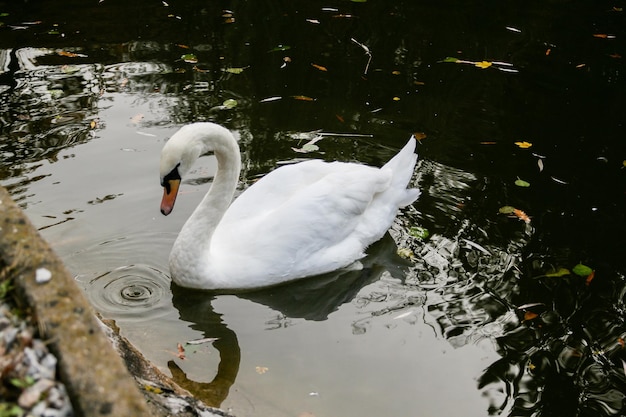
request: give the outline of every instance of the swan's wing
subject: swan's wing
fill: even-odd
[[[254,218],[261,215],[261,212],[269,212],[282,205],[296,194],[331,173],[337,171],[340,165],[348,165],[339,163],[327,163],[320,160],[310,160],[296,164],[283,166],[269,173],[255,183],[234,200],[226,213],[222,221],[227,223],[232,221],[238,222],[243,219]]]
[[[259,268],[269,268],[281,274],[292,270],[295,275],[330,271],[360,257],[364,248],[371,242],[371,237],[363,236],[360,225],[375,196],[388,188],[392,178],[392,170],[375,168],[356,164],[311,161],[277,169],[244,192],[230,207],[215,232],[212,245],[212,252],[215,258],[231,264],[236,262],[238,257],[244,256],[248,267],[256,263]],[[382,230],[370,231],[381,236],[390,224],[379,226]]]

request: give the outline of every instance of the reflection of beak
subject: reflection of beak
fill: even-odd
[[[164,192],[160,208],[162,214],[167,216],[173,209],[174,205],[177,195],[180,184],[180,179],[168,179],[164,184]]]

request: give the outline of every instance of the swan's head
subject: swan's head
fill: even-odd
[[[235,139],[228,129],[216,124],[208,122],[200,122],[184,126],[179,130],[167,141],[162,150],[160,164],[160,180],[164,190],[163,198],[161,204],[161,213],[167,216],[173,209],[181,180],[190,170],[195,161],[202,155],[212,152],[223,155],[234,155],[239,162],[239,149]],[[239,164],[235,169],[239,170]]]
[[[173,209],[182,178],[188,173],[195,161],[201,154],[205,153],[204,147],[198,135],[199,130],[196,125],[188,125],[183,127],[172,136],[166,143],[161,152],[160,169],[160,181],[163,188],[164,192],[161,204],[161,214],[168,215]]]

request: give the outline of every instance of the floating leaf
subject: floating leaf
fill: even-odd
[[[617,37],[614,35],[602,33],[597,33],[599,34],[593,34],[593,37],[604,39],[613,39]]]
[[[530,187],[530,183],[521,179],[518,177],[514,184],[520,187]]]
[[[400,101],[400,97],[395,96],[391,99],[394,101]]]
[[[544,168],[543,162],[542,159],[538,159],[537,164],[540,172],[542,172]]]
[[[131,122],[135,124],[139,123],[144,117],[145,116],[141,113],[137,114],[132,117],[131,118]]]
[[[198,62],[198,60],[195,54],[190,53],[188,54],[183,54],[180,59],[187,63],[194,63],[194,64]]]
[[[572,268],[572,270],[575,274],[580,276],[583,277],[588,277],[593,271],[591,268],[585,265],[578,263],[580,264],[578,264]]]
[[[417,141],[420,141],[426,138],[428,136],[423,132],[415,132],[414,131],[413,136]]]
[[[523,149],[526,149],[532,147],[532,143],[525,141],[519,141],[514,144]]]
[[[223,107],[226,109],[231,109],[237,106],[237,101],[233,99],[228,99],[223,102]]]
[[[86,57],[88,56],[84,54],[74,53],[66,51],[58,51],[57,54],[61,56],[74,58],[75,57]]]
[[[315,99],[307,96],[301,95],[296,95],[291,97],[294,98],[292,99],[303,101],[315,101]]]
[[[511,206],[504,206],[499,209],[499,213],[504,214],[512,214],[515,210],[515,208]]]
[[[241,67],[239,68],[227,68],[223,70],[223,71],[234,74],[240,74],[249,67]]]
[[[185,350],[182,344],[181,343],[177,343],[177,355],[179,359],[184,360],[185,358]]]
[[[273,96],[275,97],[270,97],[260,100],[259,103],[271,102],[274,101],[280,100],[283,98],[280,96]]]
[[[528,224],[532,221],[531,220],[529,216],[523,211],[518,209],[516,209],[513,211],[513,215],[514,215],[521,220]]]
[[[458,58],[452,57],[446,57],[441,61],[439,62],[444,62],[456,63],[460,61]]]
[[[524,321],[529,321],[534,319],[538,317],[538,314],[530,311],[526,311],[524,314]]]
[[[414,226],[409,229],[409,234],[412,236],[423,240],[428,238],[429,236],[429,232],[427,228],[416,226]]]
[[[475,66],[479,68],[484,69],[488,68],[492,66],[492,62],[486,61],[482,61],[474,63]]]
[[[292,148],[293,151],[301,153],[305,153],[314,152],[319,150],[319,147],[313,143],[309,142],[301,147],[301,148]]]
[[[411,249],[407,248],[398,248],[397,251],[398,256],[405,259],[410,259],[414,257],[415,256]]]
[[[188,345],[197,345],[207,343],[211,343],[216,341],[220,339],[219,338],[209,337],[210,338],[205,338],[190,340],[185,343]]]
[[[585,281],[585,283],[588,287],[593,279],[594,279],[595,275],[595,271],[592,271],[587,277]]]
[[[559,269],[545,274],[546,277],[559,277],[563,276],[571,274],[569,273],[571,272],[567,269],[565,268],[559,268]]]
[[[269,50],[268,53],[274,52],[285,51],[290,49],[292,48],[288,45],[279,45]]]
[[[317,69],[321,71],[326,72],[328,71],[326,67],[313,63],[311,63],[311,67],[312,66]]]
[[[262,374],[266,373],[269,369],[269,368],[262,366],[256,366],[255,369],[258,374]]]

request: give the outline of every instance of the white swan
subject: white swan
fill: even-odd
[[[273,285],[346,267],[363,256],[367,246],[380,239],[392,224],[399,208],[411,204],[419,195],[418,189],[407,189],[417,158],[414,138],[393,158],[380,169],[359,164],[313,160],[282,167],[271,172],[246,190],[231,204],[239,178],[241,162],[238,145],[230,130],[209,122],[186,125],[172,136],[162,150],[160,165],[161,185],[165,188],[160,211],[166,216],[172,211],[181,179],[199,156],[213,151],[217,159],[217,172],[209,191],[184,225],[173,246],[169,260],[172,280],[180,286],[202,289],[248,289]]]

